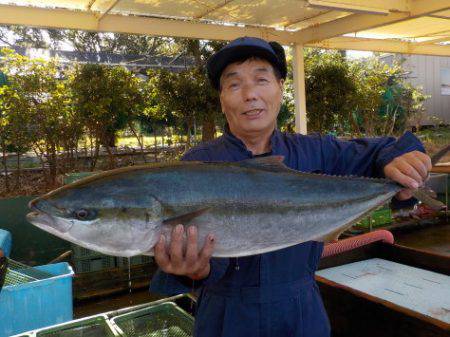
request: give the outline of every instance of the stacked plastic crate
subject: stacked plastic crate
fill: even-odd
[[[141,255],[137,256],[134,256],[130,258],[118,257],[116,259],[117,263],[117,267],[122,268],[127,268],[130,266],[145,264],[153,262],[153,258],[149,256]]]
[[[74,268],[76,273],[92,272],[104,270],[116,267],[116,261],[115,257],[102,254],[82,247],[74,244],[72,246],[73,256],[72,261],[73,259]]]

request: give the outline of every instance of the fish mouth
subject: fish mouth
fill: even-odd
[[[51,213],[61,214],[61,209],[53,205],[49,202],[43,199],[38,199],[31,200],[28,205],[32,211],[26,215],[26,219],[31,223],[44,230],[50,232],[54,234],[61,233],[65,233],[69,231],[73,226],[73,222],[67,219],[57,216],[53,216]]]

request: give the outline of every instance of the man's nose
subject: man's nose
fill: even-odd
[[[257,91],[255,86],[250,84],[245,84],[243,87],[243,92],[242,90],[244,100],[247,101],[252,101],[257,99]]]

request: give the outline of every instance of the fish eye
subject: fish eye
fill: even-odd
[[[95,217],[95,212],[87,210],[88,209],[79,209],[73,212],[74,216],[79,220],[89,220]]]

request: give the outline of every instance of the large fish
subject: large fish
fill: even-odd
[[[116,256],[153,255],[152,249],[162,233],[169,237],[173,226],[179,223],[198,226],[199,240],[204,240],[209,233],[213,233],[217,240],[213,257],[238,257],[268,252],[311,240],[326,241],[331,240],[358,220],[387,201],[403,188],[389,180],[352,177],[342,177],[303,173],[288,168],[282,163],[283,157],[274,156],[246,160],[234,163],[217,162],[213,163],[185,162],[141,166],[122,168],[95,175],[62,187],[30,202],[29,206],[34,211],[27,215],[28,221],[48,232],[89,249]]]

